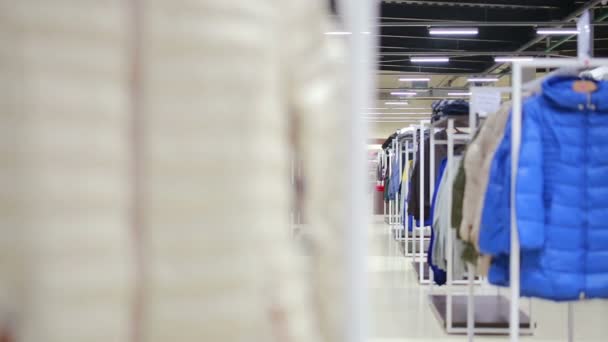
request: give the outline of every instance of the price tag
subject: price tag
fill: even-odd
[[[500,109],[501,97],[501,93],[497,89],[489,88],[472,88],[471,99],[471,109],[473,113],[483,117],[496,113]]]

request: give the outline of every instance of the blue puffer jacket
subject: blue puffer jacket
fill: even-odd
[[[521,295],[557,300],[573,300],[581,298],[608,298],[608,133],[608,82],[598,82],[598,90],[591,94],[578,93],[572,90],[576,78],[560,76],[544,81],[542,94],[531,98],[524,105],[522,140],[516,187],[516,208],[522,256],[521,269]],[[484,205],[480,235],[480,250],[496,256],[489,275],[490,282],[500,285],[508,285],[509,220],[510,154],[510,122],[494,158]]]

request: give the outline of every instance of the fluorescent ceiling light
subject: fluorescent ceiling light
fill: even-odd
[[[421,115],[430,115],[433,113],[427,112],[401,112],[399,113],[365,113],[364,115],[370,116],[370,115],[374,116],[375,115],[414,115],[412,116]]]
[[[409,105],[409,103],[405,101],[400,101],[402,102],[385,102],[385,105],[395,106],[408,105]]]
[[[326,35],[348,35],[352,34],[352,32],[344,31],[331,31],[329,32],[325,32]]]
[[[578,29],[574,28],[538,28],[537,30],[537,34],[542,35],[576,35],[579,33]]]
[[[490,77],[486,78],[468,78],[467,82],[497,82],[499,79],[495,77]]]
[[[427,107],[391,107],[389,108],[368,108],[369,111],[379,110],[383,110],[402,111],[416,110],[420,111],[429,110],[429,108]]]
[[[470,96],[471,94],[471,92],[452,92],[447,94],[449,95],[447,96]]]
[[[430,28],[429,30],[429,34],[434,35],[476,35],[480,32],[478,32],[478,28]]]
[[[404,82],[428,82],[432,79],[428,78],[420,78],[410,77],[406,77],[404,78],[399,78],[399,81]]]
[[[535,58],[527,56],[526,56],[506,56],[502,57],[496,57],[494,58],[495,62],[506,62],[525,61],[531,61]]]
[[[411,62],[416,63],[424,63],[443,62],[449,62],[449,57],[411,57],[410,60]]]
[[[394,96],[414,96],[418,93],[414,92],[401,92],[398,91],[394,92],[389,93]]]
[[[410,124],[414,124],[418,123],[417,121],[407,120],[386,120],[388,121],[380,120],[366,120],[367,122],[372,123],[399,123]]]

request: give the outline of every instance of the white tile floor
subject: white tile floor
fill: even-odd
[[[418,285],[410,259],[405,258],[398,249],[397,242],[389,238],[388,227],[378,215],[371,226],[370,235],[371,245],[368,265],[370,274],[370,313],[372,342],[415,342],[432,341],[436,342],[453,341],[466,341],[466,336],[448,335],[443,330],[432,312],[427,298],[428,286]],[[538,325],[532,337],[522,337],[521,341],[538,341],[546,342],[567,341],[567,305],[534,300],[532,304],[533,318]],[[575,304],[575,342],[592,342],[608,341],[608,300],[606,301],[588,301]],[[507,336],[480,337],[475,337],[475,341],[509,341]]]

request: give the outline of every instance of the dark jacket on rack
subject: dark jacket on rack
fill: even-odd
[[[557,300],[575,300],[581,298],[608,298],[608,200],[608,99],[608,82],[597,82],[598,89],[592,93],[580,93],[573,90],[574,83],[579,80],[571,77],[554,77],[544,81],[542,94],[530,98],[523,107],[522,136],[515,197],[518,230],[521,247],[521,295]],[[510,187],[511,132],[509,119],[503,139],[495,154],[486,195],[480,235],[480,246],[483,252],[499,255],[493,262],[489,276],[490,282],[500,285],[509,285],[508,255],[510,251],[510,211],[509,207]]]
[[[382,145],[382,149],[385,150],[391,146],[392,142],[397,136],[398,135],[397,133],[393,133],[388,137]]]
[[[433,114],[432,117],[432,122],[437,121],[443,117],[454,116],[461,116],[469,114],[469,105],[467,101],[460,99],[445,99],[443,100],[439,100],[434,102],[431,106]]]
[[[416,220],[420,220],[420,206],[424,205],[424,221],[428,220],[430,217],[431,206],[430,185],[430,138],[426,137],[424,141],[424,199],[422,204],[420,202],[420,190],[421,172],[420,155],[417,156],[417,159],[412,172],[411,181],[410,193],[408,196],[408,214],[413,216]],[[435,176],[437,176],[441,162],[447,155],[447,147],[444,145],[435,145],[435,159],[434,163],[435,169]],[[435,133],[435,140],[443,140],[447,139],[447,134],[445,130]],[[417,151],[421,151],[419,147]]]
[[[417,220],[419,219],[420,201],[420,183],[421,173],[420,156],[418,153],[414,168],[412,172],[410,193],[408,197],[408,214],[413,216]],[[430,217],[431,202],[430,189],[430,138],[424,138],[424,154],[425,158],[424,173],[424,184],[425,188],[424,195],[424,220],[427,221]],[[434,176],[438,175],[440,165],[442,160],[447,157],[447,146],[436,144],[435,147],[434,170],[435,168]],[[434,134],[435,140],[447,140],[447,132],[443,130]],[[455,123],[456,127],[462,127],[468,124],[468,118],[464,118],[460,117]],[[454,154],[461,154],[466,146],[459,145],[454,148]],[[434,188],[438,187],[437,183]],[[420,151],[420,147],[416,150]]]

